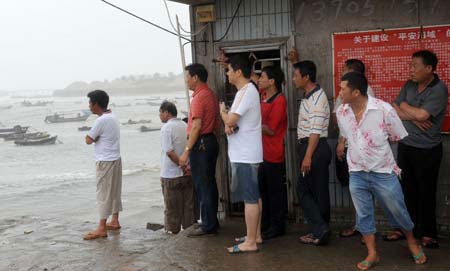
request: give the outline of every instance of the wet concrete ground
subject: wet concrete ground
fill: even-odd
[[[259,253],[231,255],[226,252],[225,248],[233,244],[234,237],[241,236],[244,230],[244,226],[241,219],[233,219],[222,223],[222,227],[219,235],[213,237],[193,238],[186,237],[186,232],[182,232],[177,236],[173,236],[163,242],[159,248],[138,256],[131,261],[118,267],[118,271],[169,270],[273,270],[277,271],[284,270],[322,271],[329,270],[356,270],[356,263],[364,259],[366,255],[366,248],[359,242],[359,237],[343,238],[338,237],[336,232],[328,246],[318,247],[300,244],[297,240],[299,235],[304,232],[305,228],[298,225],[291,226],[288,234],[281,238],[261,244]],[[450,271],[450,240],[442,240],[440,250],[425,250],[430,262],[422,266],[415,265],[411,258],[405,241],[390,243],[382,241],[379,237],[377,241],[381,262],[371,270],[400,271],[420,270],[433,271]]]
[[[306,231],[299,225],[290,225],[289,233],[281,238],[267,242],[260,246],[260,253],[231,255],[226,252],[226,247],[233,245],[234,238],[243,235],[244,227],[242,218],[235,218],[222,222],[219,235],[213,237],[193,238],[186,237],[187,230],[175,236],[165,234],[162,230],[154,232],[146,229],[141,217],[123,219],[123,228],[117,232],[110,232],[108,238],[91,241],[82,240],[82,233],[91,230],[96,226],[94,222],[75,223],[52,218],[23,217],[16,221],[9,221],[8,227],[0,227],[0,236],[6,235],[11,237],[0,242],[0,271],[48,271],[53,270],[76,271],[86,270],[103,271],[203,270],[298,270],[311,271],[334,270],[356,270],[355,264],[366,256],[366,250],[357,237],[347,238],[339,238],[335,232],[329,246],[317,247],[300,244],[297,240],[299,235]],[[430,262],[423,266],[416,266],[410,257],[405,241],[390,243],[384,242],[379,238],[377,242],[381,260],[380,264],[371,270],[400,271],[420,270],[427,271],[450,271],[450,240],[442,240],[440,250],[425,250]],[[24,234],[29,229],[34,229],[32,233]]]

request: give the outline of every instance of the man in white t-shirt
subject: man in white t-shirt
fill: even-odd
[[[122,187],[122,165],[120,153],[120,130],[119,123],[115,115],[108,108],[109,97],[105,91],[101,90],[96,90],[88,93],[89,100],[89,107],[92,113],[99,116],[86,137],[86,144],[94,144],[94,154],[96,162],[97,198],[97,203],[99,211],[100,219],[99,225],[96,231],[88,233],[84,235],[84,240],[90,240],[107,237],[107,230],[119,230],[121,227],[119,221],[119,212],[122,211],[121,191]],[[107,223],[107,218],[112,215],[111,223]]]
[[[223,101],[220,105],[222,119],[225,125],[225,131],[228,136],[228,153],[231,163],[232,173],[231,196],[232,202],[245,202],[245,217],[247,232],[246,237],[236,239],[240,244],[228,248],[228,253],[234,253],[253,252],[258,251],[257,243],[262,242],[260,227],[260,220],[262,205],[261,199],[259,194],[258,179],[258,165],[263,162],[260,98],[258,91],[250,82],[251,70],[251,66],[247,59],[236,56],[230,59],[227,73],[230,83],[234,85],[238,90],[235,96],[232,106],[228,112]]]
[[[161,170],[160,175],[165,207],[164,213],[165,217],[164,222],[166,232],[177,234],[181,229],[181,225],[185,230],[192,225],[194,221],[194,213],[193,209],[194,203],[194,189],[191,177],[184,173],[184,168],[179,167],[179,159],[185,149],[187,142],[186,123],[177,118],[177,108],[173,103],[165,101],[160,105],[159,115],[161,120],[164,124],[161,129],[161,147],[162,151],[161,158]]]

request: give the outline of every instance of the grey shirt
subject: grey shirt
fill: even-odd
[[[434,80],[427,86],[425,90],[420,93],[418,91],[418,84],[410,80],[404,85],[396,99],[393,101],[398,105],[405,100],[409,105],[423,109],[430,114],[430,120],[432,123],[432,128],[423,133],[412,121],[404,120],[403,124],[409,135],[400,142],[406,145],[418,148],[428,149],[434,147],[442,142],[442,136],[440,132],[445,116],[448,103],[448,89],[444,82],[440,80],[436,73]]]

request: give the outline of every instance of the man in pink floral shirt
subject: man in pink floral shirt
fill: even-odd
[[[337,110],[336,114],[341,134],[348,142],[349,146],[347,156],[350,174],[350,191],[357,214],[356,229],[362,234],[368,250],[368,257],[357,265],[359,270],[368,270],[380,261],[375,246],[375,236],[376,230],[375,225],[373,200],[375,197],[384,210],[390,224],[395,227],[403,230],[407,239],[409,248],[416,264],[424,264],[427,259],[422,250],[417,244],[412,231],[414,227],[405,205],[403,193],[397,177],[402,170],[396,164],[389,142],[394,142],[406,137],[407,133],[395,110],[387,103],[367,95],[367,80],[363,74],[351,71],[342,77],[340,96],[343,103]]]

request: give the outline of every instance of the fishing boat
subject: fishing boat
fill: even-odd
[[[141,120],[135,121],[131,119],[130,119],[126,122],[122,123],[122,125],[129,125],[142,124],[146,124],[151,123],[151,120]]]
[[[35,103],[33,103],[29,101],[24,100],[21,104],[24,106],[29,107],[34,107],[45,106],[49,104],[51,104],[54,102],[52,101],[38,101]]]
[[[161,129],[159,128],[154,128],[145,126],[141,126],[139,130],[142,132],[147,132],[158,131]]]
[[[88,111],[84,110],[82,113],[78,113],[76,114],[78,115],[66,117],[64,113],[56,113],[52,115],[48,115],[44,120],[45,122],[50,123],[58,123],[73,122],[77,122],[86,121],[89,117],[92,114]]]
[[[20,133],[10,134],[9,136],[5,137],[4,138],[5,141],[9,141],[27,139],[41,139],[48,138],[49,136],[49,134],[45,132],[37,132],[33,133]]]
[[[29,127],[27,126],[23,127],[19,125],[17,125],[12,128],[4,128],[0,129],[0,135],[4,133],[26,133]]]
[[[78,130],[79,131],[88,131],[92,128],[88,126],[81,126],[83,127],[79,127]]]
[[[17,145],[27,146],[42,145],[46,145],[55,144],[57,137],[58,136],[52,136],[54,137],[50,137],[39,139],[27,139],[17,140],[13,142]]]
[[[12,107],[12,105],[7,105],[9,106],[0,106],[0,110],[5,110],[13,108]]]

